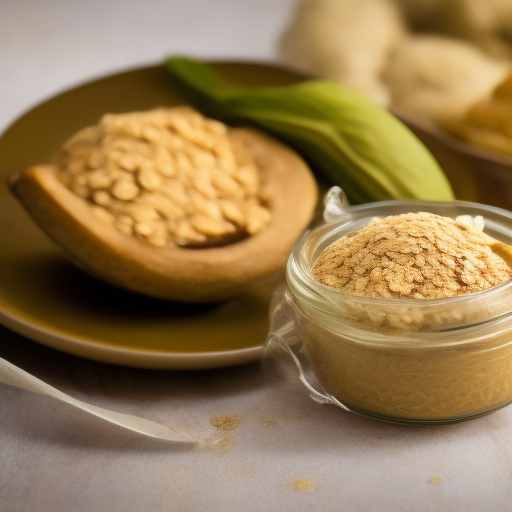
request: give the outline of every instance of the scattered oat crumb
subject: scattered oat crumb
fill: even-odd
[[[223,453],[228,452],[235,446],[237,442],[235,438],[227,433],[223,435],[216,435],[212,436],[205,441],[204,447],[213,451]]]
[[[299,478],[293,478],[295,479],[287,480],[286,485],[291,489],[297,491],[310,491],[314,488],[314,484],[311,480],[307,479]]]
[[[435,477],[430,478],[429,482],[432,484],[433,484],[437,485],[442,483],[442,478],[438,476],[433,476]]]
[[[224,415],[220,415],[218,416],[214,416],[210,418],[210,423],[214,426],[221,430],[225,430],[227,431],[236,429],[242,422],[241,416],[237,415],[230,416]]]
[[[277,424],[277,421],[265,418],[263,419],[262,419],[260,423],[265,426],[269,426]]]

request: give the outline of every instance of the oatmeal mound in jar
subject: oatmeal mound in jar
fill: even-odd
[[[322,252],[312,268],[313,277],[319,282],[342,290],[352,295],[367,297],[430,299],[451,297],[481,291],[505,282],[512,278],[512,248],[483,233],[483,218],[464,216],[453,219],[429,213],[419,212],[373,219],[369,224],[352,235],[343,237]]]

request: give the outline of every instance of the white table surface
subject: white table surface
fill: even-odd
[[[77,398],[94,404],[182,428],[214,434],[209,418],[216,415],[240,415],[242,424],[228,433],[234,443],[224,451],[185,448],[127,433],[54,400],[0,384],[0,511],[78,512],[107,511],[263,511],[267,510],[420,511],[508,511],[512,509],[512,406],[467,423],[431,428],[397,426],[355,416],[331,406],[321,406],[302,394],[293,399],[268,386],[258,363],[229,369],[188,372],[137,370],[85,360],[49,349],[0,327],[0,356]],[[185,53],[201,57],[277,60],[277,40],[293,8],[294,0],[84,0],[0,0],[0,131],[39,102],[77,84],[127,68],[157,63],[170,53]],[[307,479],[313,487],[307,491],[293,490],[293,479]]]

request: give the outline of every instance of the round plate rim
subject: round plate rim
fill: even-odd
[[[112,345],[104,341],[73,335],[43,326],[0,304],[0,323],[9,329],[31,340],[60,351],[105,363],[152,369],[171,369],[182,370],[211,369],[256,362],[261,358],[265,342],[254,346],[229,350],[187,352],[134,349]],[[0,134],[1,139],[16,125],[38,108],[60,97],[76,90],[107,79],[135,72],[155,69],[162,64],[152,64],[136,66],[120,70],[110,74],[106,73],[87,81],[83,81],[67,88],[29,107],[9,124]],[[233,66],[244,66],[272,68],[295,74],[292,70],[273,62],[229,60],[216,60],[211,63]]]

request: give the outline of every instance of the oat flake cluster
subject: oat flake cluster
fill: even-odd
[[[171,244],[202,247],[230,243],[256,233],[269,222],[271,215],[267,205],[268,199],[260,182],[257,167],[242,147],[231,138],[228,129],[224,124],[204,117],[189,107],[177,107],[172,109],[159,108],[151,111],[104,115],[98,125],[83,129],[64,144],[58,165],[60,179],[75,193],[91,202],[94,213],[102,220],[113,225],[122,232],[144,240],[156,246]]]
[[[452,219],[428,213],[410,213],[401,215],[373,219],[369,224],[351,236],[343,237],[323,251],[315,263],[312,272],[315,279],[324,284],[341,289],[352,295],[374,297],[431,299],[455,296],[480,291],[505,282],[512,277],[511,266],[492,248],[499,247],[500,243],[482,232],[483,226],[477,226],[466,219]]]

